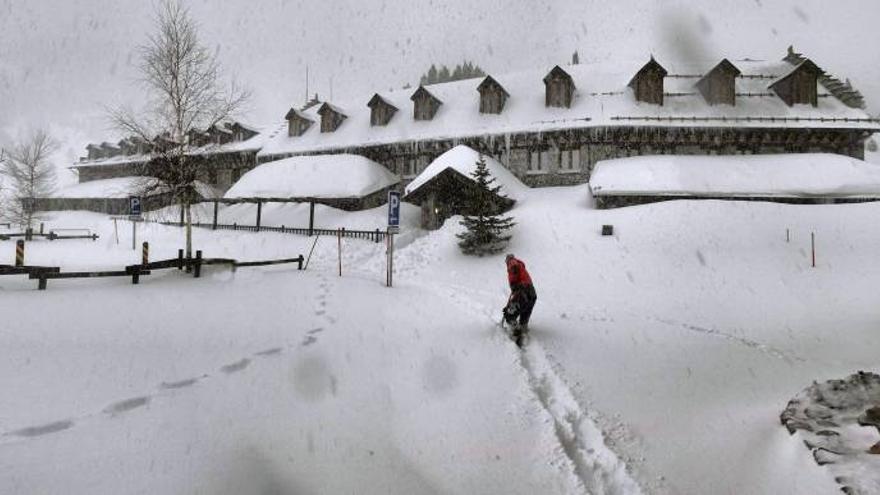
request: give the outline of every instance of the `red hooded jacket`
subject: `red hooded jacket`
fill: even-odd
[[[532,281],[524,263],[520,260],[512,256],[507,262],[508,278],[511,289],[512,289],[518,286],[532,286]]]

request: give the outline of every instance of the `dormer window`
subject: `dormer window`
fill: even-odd
[[[321,117],[321,127],[320,129],[322,133],[333,132],[340,126],[347,117],[342,110],[328,103],[325,103],[319,108],[318,113]]]
[[[713,105],[722,104],[735,105],[736,94],[735,89],[735,80],[742,72],[727,59],[724,59],[712,69],[697,82],[696,86],[708,104]]]
[[[816,108],[818,102],[818,92],[817,87],[818,79],[824,72],[809,59],[805,59],[787,74],[778,79],[769,86],[789,107],[795,104],[809,104]]]
[[[288,121],[288,135],[291,137],[298,137],[305,133],[311,126],[314,122],[303,113],[293,108],[291,108],[284,118]]]
[[[480,113],[489,114],[501,114],[509,94],[493,77],[487,76],[480,84],[477,89],[480,94]]]
[[[94,160],[98,159],[103,158],[103,154],[100,146],[94,144],[90,144],[86,146],[87,154],[87,158],[90,160]]]
[[[413,94],[410,99],[413,101],[413,114],[414,120],[425,121],[433,119],[442,102],[427,90],[424,86],[420,86]]]
[[[367,105],[371,110],[371,126],[385,126],[391,119],[398,110],[398,108],[391,104],[386,100],[382,98],[379,94],[375,94],[368,103]]]
[[[663,105],[664,81],[667,71],[657,62],[651,57],[650,61],[643,66],[636,74],[629,83],[628,87],[632,88],[637,101],[653,104]]]
[[[570,108],[573,100],[575,86],[573,80],[570,75],[557,65],[543,79],[545,86],[545,106],[550,107]]]

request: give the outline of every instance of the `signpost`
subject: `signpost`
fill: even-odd
[[[386,287],[392,287],[393,283],[393,264],[394,234],[399,233],[400,218],[401,194],[397,191],[389,191],[388,196],[388,225],[386,233],[387,251],[387,268]]]
[[[132,249],[136,251],[136,229],[137,221],[141,221],[142,207],[141,198],[138,196],[129,196],[129,218],[132,223]]]

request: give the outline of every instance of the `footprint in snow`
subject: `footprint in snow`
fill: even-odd
[[[324,329],[322,327],[318,327],[306,332],[311,335],[313,335],[322,332]]]
[[[160,388],[165,389],[179,389],[188,387],[193,385],[201,378],[191,378],[187,379],[173,382],[164,382],[164,381],[160,384]]]
[[[309,335],[302,341],[301,345],[305,347],[313,344],[317,342],[317,340],[314,336],[310,335]]]
[[[265,357],[279,354],[282,352],[282,348],[278,347],[268,349],[254,353],[257,356]]]
[[[121,401],[107,406],[104,410],[105,413],[113,415],[120,414],[147,405],[151,399],[146,396],[142,396]]]
[[[244,358],[238,361],[221,367],[220,370],[225,373],[232,373],[240,371],[246,368],[250,363],[250,359]]]
[[[42,425],[24,428],[10,432],[8,435],[23,437],[36,437],[68,429],[74,425],[73,421],[69,420],[62,420]]]

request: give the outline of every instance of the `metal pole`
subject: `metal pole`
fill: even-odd
[[[338,263],[339,275],[341,278],[342,274],[342,267],[341,248],[342,234],[342,230],[338,228],[337,232],[338,242]]]
[[[258,232],[260,231],[261,221],[261,212],[262,202],[258,200],[257,203],[256,225],[256,231]]]
[[[114,223],[114,233],[117,245],[119,244],[119,240],[117,223],[117,219],[115,218],[113,219]]]
[[[133,219],[132,221],[131,219],[133,236],[132,239],[132,249],[136,251],[136,223]]]
[[[308,235],[311,236],[313,235],[314,223],[314,214],[315,204],[313,200],[312,202],[310,202],[309,224],[309,231]]]
[[[786,228],[786,241],[787,243],[790,242],[790,229],[788,228]]]
[[[216,230],[218,221],[218,201],[215,200],[214,203],[213,217],[213,221],[212,230]]]
[[[305,263],[304,269],[307,269],[310,259],[320,236],[320,235],[316,236],[316,237],[312,247],[311,248],[308,256]]]

